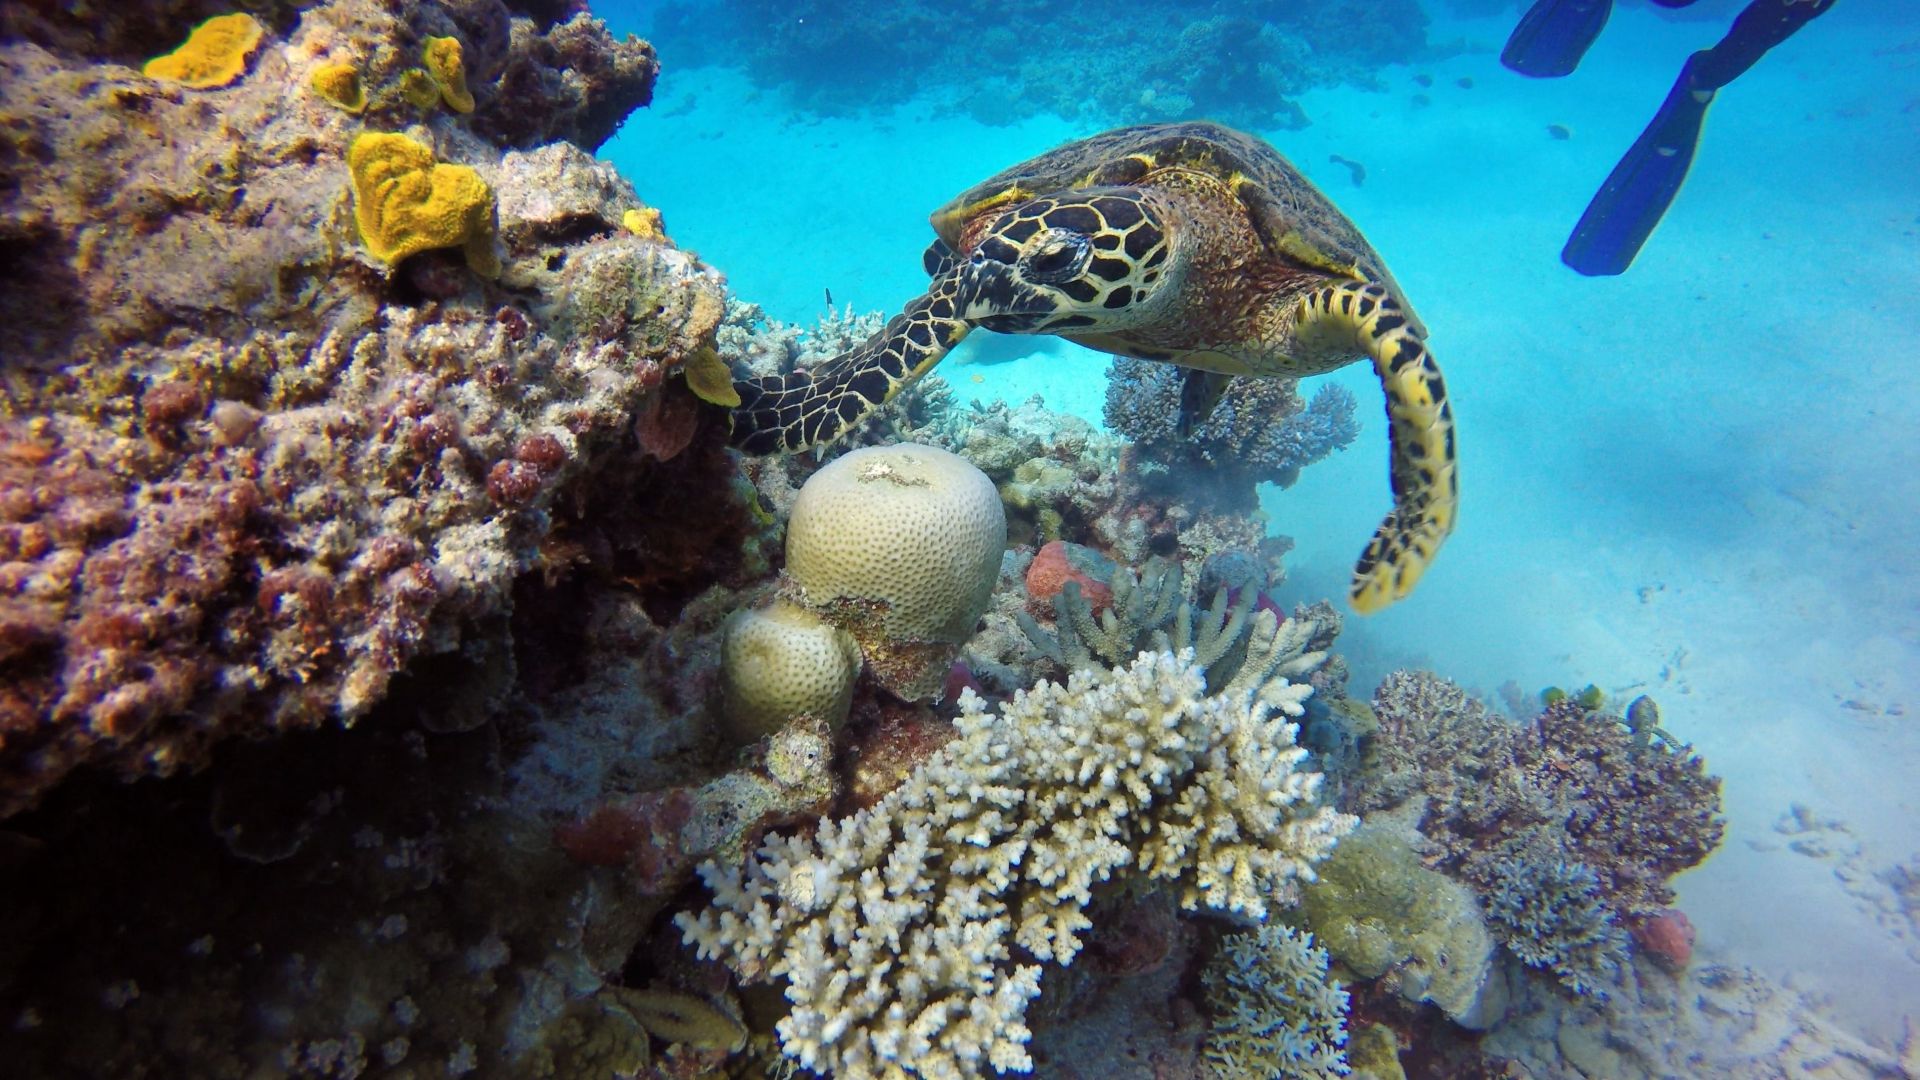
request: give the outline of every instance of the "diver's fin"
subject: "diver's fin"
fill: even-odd
[[[1181,403],[1176,430],[1181,439],[1191,438],[1194,430],[1206,421],[1223,396],[1231,376],[1199,369],[1185,369],[1181,393]]]
[[[1708,106],[1713,101],[1713,91],[1694,88],[1690,74],[1695,62],[1691,58],[1655,117],[1610,174],[1581,217],[1562,252],[1562,262],[1585,276],[1616,276],[1628,268],[1676,196],[1691,165]]]
[[[1455,525],[1458,503],[1458,477],[1453,416],[1441,374],[1420,336],[1409,323],[1409,313],[1384,286],[1371,282],[1342,282],[1321,287],[1299,299],[1294,332],[1304,346],[1317,350],[1363,352],[1372,359],[1387,398],[1390,476],[1394,504],[1356,563],[1349,601],[1360,614],[1370,614],[1409,594]]]
[[[1611,9],[1611,0],[1538,0],[1520,19],[1501,54],[1501,61],[1508,68],[1523,75],[1540,78],[1564,76],[1573,72],[1606,23]]]

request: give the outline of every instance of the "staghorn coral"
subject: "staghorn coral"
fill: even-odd
[[[1207,1076],[1216,1080],[1240,1080],[1251,1077],[1281,1077],[1320,1080],[1348,1074],[1346,1017],[1349,995],[1329,976],[1327,951],[1314,945],[1313,935],[1274,921],[1230,937],[1201,973],[1213,1018],[1203,1051]]]
[[[1530,965],[1550,970],[1568,989],[1604,1002],[1608,996],[1605,986],[1615,980],[1626,961],[1628,937],[1601,894],[1599,880],[1589,867],[1555,855],[1551,850],[1523,850],[1493,866],[1486,904],[1489,923],[1513,953]]]
[[[596,506],[583,484],[614,460],[636,409],[693,351],[710,344],[720,309],[718,275],[671,246],[617,233],[635,192],[576,148],[502,153],[473,133],[494,106],[416,132],[459,159],[499,198],[501,281],[480,281],[442,253],[423,250],[386,274],[355,245],[345,163],[358,121],[305,91],[314,72],[351,56],[372,85],[387,86],[407,59],[393,46],[478,9],[329,0],[270,24],[283,34],[219,94],[196,94],[90,58],[99,50],[130,50],[155,29],[136,12],[103,13],[95,39],[69,37],[62,16],[8,5],[8,24],[28,36],[0,44],[0,125],[12,133],[11,183],[0,187],[0,232],[11,252],[0,299],[6,576],[21,589],[0,610],[2,816],[20,811],[83,764],[129,778],[199,767],[221,741],[364,717],[409,661],[440,653],[484,657],[516,576],[538,564],[563,490],[572,508]],[[620,248],[655,307],[605,337],[578,325],[560,332],[545,312],[565,281],[547,266],[605,247]],[[500,7],[501,36],[486,62],[510,65],[550,33]],[[520,106],[516,120],[535,141],[571,131],[572,118]]]
[[[1625,720],[1566,698],[1548,707],[1527,723],[1516,725],[1500,719],[1456,687],[1432,674],[1403,672],[1388,676],[1373,700],[1379,727],[1369,741],[1369,762],[1350,794],[1349,806],[1363,810],[1397,805],[1420,795],[1425,800],[1418,827],[1438,848],[1441,865],[1490,895],[1496,884],[1495,868],[1536,844],[1551,845],[1596,874],[1601,898],[1622,918],[1654,912],[1672,901],[1670,877],[1708,858],[1723,836],[1718,780],[1688,748],[1637,734]]]
[[[1206,673],[1208,686],[1216,692],[1260,693],[1270,679],[1297,680],[1317,670],[1327,658],[1326,647],[1340,628],[1336,617],[1328,624],[1301,607],[1290,620],[1273,610],[1254,611],[1259,594],[1245,587],[1236,599],[1225,585],[1217,589],[1210,607],[1199,610],[1184,594],[1184,577],[1178,562],[1155,557],[1136,575],[1130,570],[1117,567],[1104,585],[1109,600],[1098,613],[1083,595],[1078,580],[1064,581],[1054,602],[1053,630],[1044,629],[1026,610],[1014,611],[1013,618],[1037,653],[1065,671],[1121,663],[1128,656],[1149,650],[1190,650]]]
[[[928,698],[939,691],[959,650],[972,635],[990,597],[1007,543],[1005,517],[998,495],[986,476],[962,459],[939,448],[917,444],[861,448],[835,459],[809,479],[796,498],[788,524],[784,594],[795,604],[848,631],[858,643],[876,682],[906,699]]]
[[[142,67],[142,74],[152,78],[169,80],[194,90],[226,86],[245,73],[248,59],[263,37],[264,29],[258,20],[245,12],[209,18],[194,29],[185,42],[174,51],[149,61]]]
[[[769,837],[744,873],[710,862],[700,872],[715,896],[712,908],[676,921],[702,955],[722,958],[748,982],[782,977],[792,1009],[778,1027],[784,1053],[804,1066],[854,1080],[882,1076],[978,1077],[987,1069],[1031,1069],[1024,1016],[1045,962],[1069,963],[1080,949],[1093,887],[1111,876],[1174,883],[1185,907],[1206,906],[1262,918],[1271,904],[1288,904],[1352,820],[1312,804],[1319,776],[1299,770],[1292,726],[1260,703],[1204,696],[1200,670],[1169,654],[1144,654],[1123,671],[1077,673],[1065,687],[1043,682],[990,715],[974,695],[963,696],[957,737],[877,804],[844,820],[823,823],[816,837]]]

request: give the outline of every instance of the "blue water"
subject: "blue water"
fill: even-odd
[[[1680,18],[1624,3],[1575,76],[1543,82],[1506,73],[1496,59],[1516,10],[1473,16],[1428,0],[1427,52],[1295,95],[1309,126],[1258,130],[1337,200],[1386,258],[1428,324],[1459,414],[1463,511],[1458,532],[1412,598],[1371,619],[1350,619],[1342,642],[1361,692],[1388,669],[1419,664],[1481,689],[1594,683],[1613,693],[1659,695],[1671,726],[1727,778],[1728,844],[1712,862],[1680,880],[1680,901],[1702,928],[1702,948],[1828,994],[1862,1029],[1891,1037],[1920,993],[1920,930],[1883,878],[1920,849],[1914,778],[1920,769],[1920,552],[1912,532],[1920,506],[1920,366],[1912,361],[1920,288],[1920,24],[1909,0],[1844,0],[1719,96],[1686,189],[1636,264],[1621,278],[1583,279],[1558,263],[1559,249],[1590,195],[1663,98],[1685,56],[1716,39],[1739,4],[1703,4]],[[981,177],[1105,124],[1044,113],[992,125],[949,109],[951,86],[905,98],[861,94],[862,80],[883,78],[848,57],[837,85],[831,56],[786,89],[730,65],[743,41],[700,26],[718,7],[693,5],[657,35],[663,68],[657,99],[602,150],[664,215],[671,235],[727,274],[734,292],[785,321],[811,323],[826,301],[890,313],[921,290],[927,212]],[[1359,443],[1262,497],[1275,531],[1294,536],[1289,600],[1342,595],[1351,560],[1386,505],[1384,440],[1372,372],[1358,364],[1331,376],[1358,394],[1367,424]],[[1051,406],[1099,420],[1106,358],[1050,339],[983,342],[981,334],[945,363],[957,391],[1018,401],[1037,391]],[[1795,802],[1846,823],[1860,847],[1852,863],[1794,852],[1774,826]],[[594,8],[618,29],[655,36],[657,5],[603,2]],[[1050,39],[1042,72],[1081,64],[1070,36]],[[802,4],[783,17],[852,18]],[[1333,154],[1365,164],[1358,187]],[[944,32],[985,37],[992,27],[955,25]]]

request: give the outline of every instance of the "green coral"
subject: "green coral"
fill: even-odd
[[[1314,945],[1312,934],[1271,921],[1250,932],[1231,936],[1201,974],[1214,1017],[1202,1051],[1206,1076],[1213,1080],[1247,1080],[1254,1077],[1280,1077],[1319,1080],[1348,1074],[1346,1018],[1349,996],[1329,975],[1327,951]]]
[[[1318,869],[1319,880],[1303,889],[1302,908],[1306,924],[1337,960],[1355,975],[1367,979],[1387,977],[1402,996],[1412,1001],[1431,1001],[1462,1025],[1481,1029],[1497,1018],[1499,1002],[1483,998],[1483,991],[1501,986],[1494,972],[1495,941],[1488,930],[1478,901],[1470,888],[1424,866],[1406,837],[1384,825],[1368,824],[1348,836]]]

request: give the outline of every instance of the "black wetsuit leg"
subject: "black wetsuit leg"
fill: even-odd
[[[1578,272],[1591,276],[1618,275],[1626,270],[1675,197],[1689,169],[1706,112],[1716,91],[1753,66],[1771,47],[1832,6],[1833,0],[1754,0],[1738,17],[1721,43],[1693,54],[1655,117],[1609,176],[1584,213],[1562,253],[1563,261]]]

